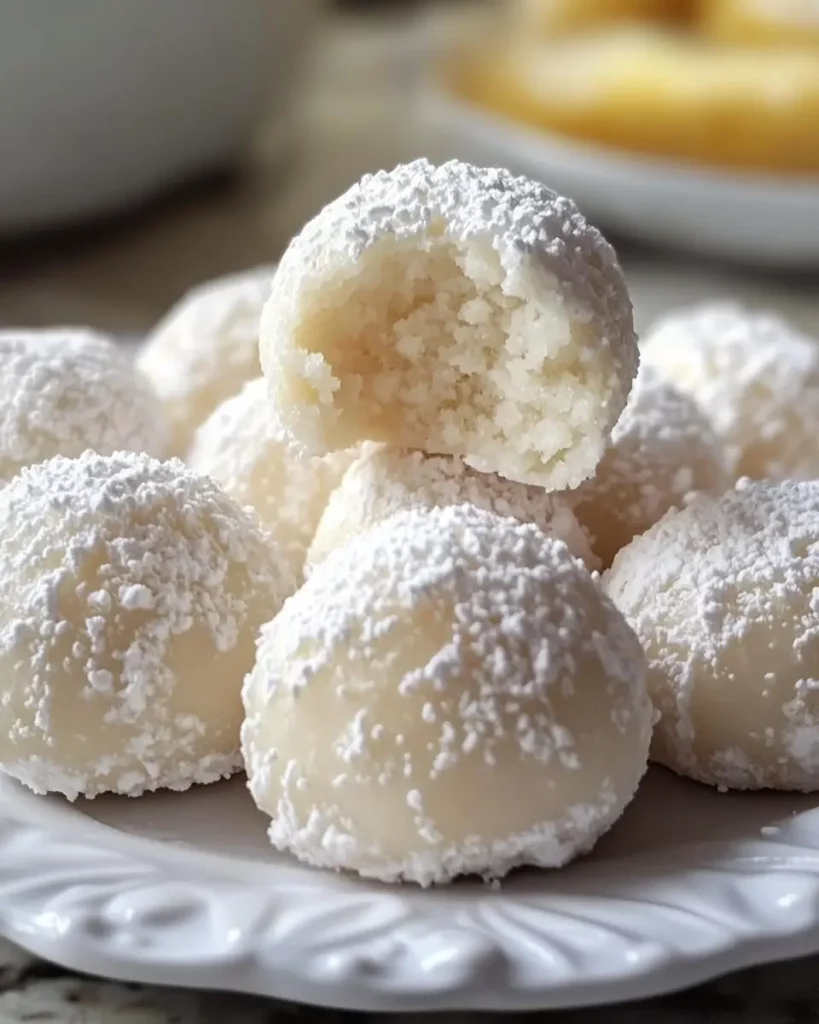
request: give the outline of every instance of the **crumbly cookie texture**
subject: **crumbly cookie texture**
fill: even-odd
[[[649,658],[649,690],[661,715],[652,747],[652,758],[680,773],[716,786],[740,789],[772,788],[809,791],[819,790],[819,482],[745,482],[719,499],[699,496],[682,511],[672,513],[620,553],[605,578],[606,590],[636,630]]]
[[[621,814],[645,771],[653,714],[645,686],[645,658],[636,637],[590,575],[561,543],[535,527],[467,506],[404,511],[372,528],[327,558],[261,634],[256,664],[242,691],[247,714],[242,735],[250,789],[257,805],[271,817],[271,844],[317,866],[348,870],[390,882],[440,883],[467,873],[499,878],[518,865],[557,867],[590,848]]]
[[[747,477],[759,479],[816,478],[819,470],[819,345],[773,314],[752,312],[730,302],[701,305],[669,314],[650,330],[642,347],[642,359],[699,402],[724,444],[734,478]]]
[[[428,508],[452,505],[470,505],[524,522],[531,522],[566,543],[571,552],[593,570],[601,567],[590,547],[587,535],[578,522],[565,497],[533,486],[508,481],[496,474],[479,473],[466,465],[460,457],[447,455],[426,455],[421,452],[369,443],[345,474],[340,484],[330,497],[319,523],[308,554],[308,568],[312,569],[335,549],[384,519],[409,508]]]
[[[732,483],[724,450],[710,423],[693,399],[665,380],[650,367],[642,366],[625,411],[613,432],[611,444],[597,468],[595,475],[565,497],[589,537],[594,553],[605,568],[610,567],[617,553],[635,537],[643,533],[662,518],[671,508],[682,507],[694,492],[721,495]]]
[[[357,456],[358,452],[334,452],[322,457],[301,457],[288,443],[275,417],[264,380],[258,378],[245,386],[242,391],[222,404],[196,433],[188,461],[193,470],[213,477],[237,502],[254,507],[266,529],[289,559],[294,579],[301,579],[308,549],[331,492],[339,485],[346,470]]]
[[[88,452],[76,459],[57,458],[22,471],[0,494],[0,768],[39,793],[58,792],[71,799],[111,792],[133,796],[162,787],[181,789],[225,777],[240,767],[241,681],[253,664],[257,630],[277,612],[291,585],[285,564],[257,521],[207,479],[194,475],[177,459],[160,463],[143,454],[119,453],[107,458]]]
[[[460,455],[473,468],[552,489],[577,485],[592,473],[626,402],[638,361],[630,299],[613,250],[570,201],[531,180],[454,161],[438,167],[421,160],[365,178],[318,214],[291,243],[280,264],[261,321],[260,354],[272,399],[287,435],[308,454],[321,454],[370,440],[436,453]]]
[[[186,455],[196,430],[224,400],[238,393],[246,383],[260,375],[258,348],[261,311],[269,295],[275,266],[263,266],[202,284],[189,292],[171,309],[148,337],[137,358],[137,363],[160,397],[173,428],[173,452],[181,457]]]
[[[119,450],[141,450],[162,458],[169,448],[170,432],[159,400],[126,355],[108,337],[84,328],[54,328],[38,330],[13,329],[0,331],[0,482],[9,480],[24,467],[42,462],[56,455],[77,456],[88,449],[107,455]]]

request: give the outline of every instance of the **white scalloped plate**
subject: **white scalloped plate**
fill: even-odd
[[[486,165],[504,166],[542,181],[575,200],[589,218],[623,235],[708,256],[763,266],[794,267],[819,266],[819,179],[790,178],[769,174],[722,171],[616,151],[522,125],[454,97],[434,82],[423,97],[422,112],[425,121],[435,130],[448,154]]]
[[[591,857],[557,873],[522,872],[496,888],[470,882],[432,891],[380,886],[310,870],[272,852],[265,840],[265,819],[254,809],[241,779],[180,794],[165,793],[139,799],[105,798],[72,806],[60,799],[36,797],[6,778],[0,785],[0,933],[36,954],[76,970],[133,981],[236,990],[329,1006],[376,1011],[412,1009],[525,1009],[573,1006],[638,998],[681,988],[737,968],[819,951],[819,798],[771,794],[719,794],[656,769],[649,774],[635,802]]]

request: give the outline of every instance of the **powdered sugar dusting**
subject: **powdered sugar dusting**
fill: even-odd
[[[258,377],[260,370],[258,351],[259,325],[262,308],[269,295],[275,266],[263,266],[202,284],[183,297],[154,329],[139,354],[138,364],[165,404],[175,430],[175,451],[185,454],[194,431],[222,401],[237,393],[246,382]]]
[[[332,493],[319,525],[308,556],[308,563],[315,566],[336,547],[366,529],[402,510],[466,504],[525,522],[531,522],[565,542],[573,554],[593,568],[599,567],[585,535],[564,497],[529,485],[513,483],[495,474],[481,474],[470,468],[458,456],[428,456],[423,453],[372,444],[366,448],[344,476],[339,487]]]
[[[271,843],[319,866],[352,869],[371,877],[431,884],[468,872],[497,878],[521,863],[556,867],[592,845],[628,803],[644,770],[652,715],[644,687],[644,658],[634,635],[565,545],[532,526],[464,505],[397,513],[331,555],[262,631],[256,666],[245,683],[243,742],[252,795],[271,816]],[[470,792],[484,795],[467,820],[462,817],[463,800]]]
[[[597,229],[588,223],[572,201],[531,179],[515,176],[503,169],[484,169],[453,160],[437,168],[424,159],[366,176],[314,218],[291,243],[280,264],[270,305],[271,313],[280,299],[297,294],[301,278],[307,274],[320,274],[334,268],[340,255],[351,270],[369,248],[382,239],[414,237],[443,225],[444,230],[462,240],[489,238],[500,256],[505,276],[504,289],[510,294],[527,290],[527,278],[539,274],[553,278],[579,317],[604,323],[612,330],[601,343],[625,360],[632,375],[635,367],[631,342],[631,306],[614,251]]]
[[[552,488],[575,485],[590,474],[624,406],[638,362],[628,291],[613,250],[568,200],[527,179],[454,161],[438,167],[423,160],[366,177],[318,214],[291,243],[280,264],[262,318],[260,344],[262,367],[289,437],[307,453],[316,454],[368,440],[459,456],[478,470]]]
[[[734,477],[747,476],[758,478],[812,478],[819,475],[819,450],[815,442],[819,432],[819,345],[771,313],[752,313],[736,304],[726,302],[699,306],[669,314],[650,331],[642,347],[642,357],[699,402],[724,444]]]
[[[681,392],[649,366],[642,366],[625,411],[613,432],[611,445],[598,466],[594,477],[566,496],[579,521],[590,533],[594,550],[606,567],[610,566],[617,552],[634,537],[644,532],[673,507],[682,507],[693,491],[719,495],[729,487],[730,481],[725,454],[710,423],[692,398]]]
[[[117,450],[142,450],[159,457],[166,453],[171,436],[160,404],[143,377],[133,369],[129,359],[107,338],[90,330],[75,328],[57,328],[46,330],[0,330],[0,477],[7,481],[24,466],[41,462],[55,455],[76,456],[89,448],[105,455]]]
[[[2,770],[39,795],[57,792],[72,802],[80,797],[93,798],[103,792],[112,792],[133,797],[161,788],[183,793],[195,785],[211,784],[230,777],[241,771],[244,766],[240,752],[206,754],[193,760],[186,756],[184,736],[179,732],[178,754],[159,770],[156,764],[145,766],[136,764],[131,751],[124,751],[122,755],[101,758],[78,770],[36,754],[18,761],[10,760],[2,765]],[[113,773],[119,773],[115,786],[96,789],[89,779],[110,777]]]
[[[301,576],[307,550],[331,491],[339,484],[345,471],[356,456],[356,452],[335,452],[323,457],[303,458],[289,446],[269,400],[264,379],[258,378],[246,385],[240,393],[222,404],[197,431],[188,460],[194,470],[209,475],[240,503],[253,507],[282,550],[287,553],[295,577]]]
[[[607,590],[638,632],[650,661],[649,685],[662,716],[653,750],[657,760],[699,780],[731,788],[778,788],[811,791],[819,786],[819,482],[745,483],[719,500],[698,497],[683,511],[670,515],[619,555],[606,579]]]
[[[180,788],[230,774],[239,764],[240,685],[243,673],[251,666],[256,628],[277,611],[291,583],[278,555],[253,518],[205,478],[195,476],[176,460],[160,463],[143,454],[118,453],[107,458],[89,452],[74,460],[59,458],[25,470],[0,493],[0,575],[7,596],[0,610],[0,661],[4,691],[0,715],[2,768],[38,791],[60,791],[70,798],[110,791],[134,795],[160,787]]]

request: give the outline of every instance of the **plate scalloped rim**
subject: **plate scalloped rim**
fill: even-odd
[[[746,835],[632,852],[615,848],[559,873],[528,873],[498,888],[470,884],[434,891],[378,886],[301,867],[275,855],[270,862],[193,849],[195,840],[162,842],[95,821],[76,808],[31,796],[7,779],[0,784],[0,933],[35,954],[76,970],[137,982],[233,990],[340,1008],[374,1011],[467,1009],[514,1010],[591,1005],[666,993],[742,967],[819,951],[819,812],[812,808],[782,815],[794,798],[783,796],[784,804],[735,804],[732,814],[750,816]],[[655,775],[632,824],[661,813],[669,785],[680,783]],[[207,817],[237,799],[235,786],[209,787]],[[171,818],[189,795],[174,795],[171,802],[153,804],[156,819]],[[691,809],[720,797],[695,786],[686,791]],[[122,824],[134,816],[127,801],[108,805]],[[775,812],[776,826],[758,829]]]

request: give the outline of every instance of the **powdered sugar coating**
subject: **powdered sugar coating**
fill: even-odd
[[[83,328],[55,328],[44,330],[13,329],[0,331],[0,482],[12,478],[24,466],[36,464],[57,455],[76,456],[89,448],[105,455],[117,450],[141,450],[162,458],[168,450],[169,429],[160,404],[147,382],[135,371],[129,359],[105,336]]]
[[[710,424],[694,400],[666,381],[650,367],[644,365],[639,372],[626,409],[612,435],[612,442],[592,478],[565,496],[577,518],[590,537],[593,551],[605,568],[610,566],[619,550],[662,518],[671,508],[683,506],[692,493],[699,491],[715,495],[723,493],[731,483],[724,452]]]
[[[257,628],[276,613],[291,583],[279,557],[257,522],[208,479],[194,475],[177,460],[160,463],[143,454],[118,453],[106,458],[89,452],[74,460],[59,457],[21,472],[0,494],[0,768],[39,792],[57,791],[72,799],[111,791],[132,796],[161,787],[180,789],[226,776],[240,766],[241,682],[253,662]]]
[[[638,361],[631,305],[614,251],[570,201],[531,180],[454,161],[439,167],[422,160],[366,177],[322,211],[292,241],[279,266],[262,318],[260,350],[263,371],[289,438],[313,455],[371,440],[430,452],[460,455],[476,469],[551,488],[576,485],[590,475],[625,404]]]
[[[340,482],[345,471],[357,455],[353,452],[335,452],[322,457],[303,458],[288,444],[271,407],[264,379],[258,378],[245,386],[240,393],[222,404],[197,431],[188,460],[194,470],[212,477],[233,497],[242,504],[252,506],[283,552],[287,553],[295,579],[301,577],[308,547],[331,492]]]
[[[746,482],[718,500],[700,495],[686,509],[668,516],[619,554],[606,578],[606,590],[634,627],[649,656],[649,689],[661,715],[652,749],[653,758],[685,775],[714,785],[740,789],[776,788],[809,791],[819,789],[819,482]]]
[[[260,375],[258,349],[259,323],[263,306],[269,295],[275,266],[263,266],[204,283],[186,294],[166,315],[149,336],[138,357],[138,365],[151,382],[164,404],[174,431],[174,453],[185,456],[195,431],[223,401],[239,392],[245,383]]]
[[[474,872],[493,879],[524,863],[556,868],[591,847],[628,804],[645,769],[653,714],[644,685],[645,659],[632,630],[565,546],[535,527],[464,505],[398,513],[332,554],[262,631],[256,664],[242,691],[247,713],[242,735],[251,792],[258,806],[273,818],[269,833],[273,845],[317,866],[356,871],[368,877],[429,885]]]
[[[651,329],[642,347],[642,358],[698,402],[723,442],[734,478],[746,476],[759,479],[812,478],[819,476],[819,343],[802,335],[774,314],[750,312],[735,304],[726,302],[698,306],[670,314]]]
[[[421,452],[378,445],[367,445],[330,497],[320,521],[308,553],[308,567],[314,567],[335,549],[374,525],[405,509],[467,504],[524,522],[531,522],[566,543],[572,553],[592,568],[600,568],[592,552],[586,535],[563,497],[529,485],[514,483],[494,474],[482,474],[470,468],[457,456],[428,456]]]

